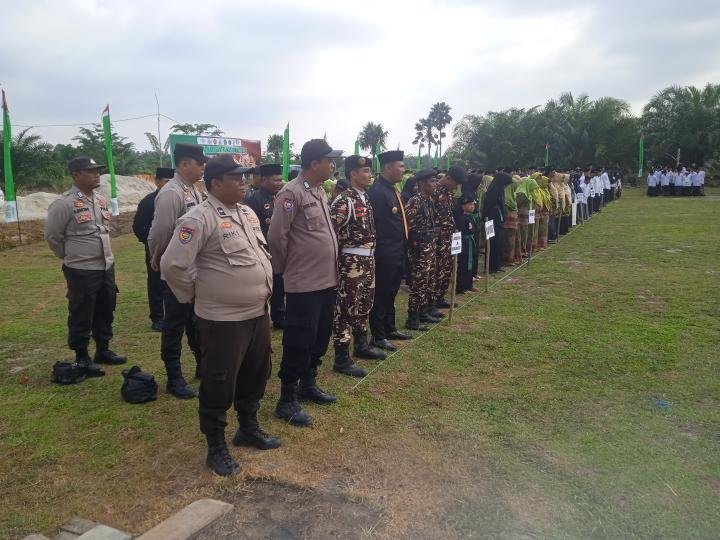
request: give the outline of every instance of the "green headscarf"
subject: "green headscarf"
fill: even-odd
[[[516,200],[515,193],[520,183],[513,182],[504,188],[504,192],[505,206],[507,211],[512,212],[517,212],[518,208]]]
[[[534,178],[524,178],[517,186],[516,193],[520,193],[525,196],[528,202],[528,205],[531,205],[533,201],[533,192],[539,188],[539,186]]]

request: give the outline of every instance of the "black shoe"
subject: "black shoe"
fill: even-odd
[[[206,460],[206,464],[212,471],[221,476],[229,476],[240,469],[240,465],[233,459],[228,450],[224,435],[215,437],[207,437],[208,441],[208,452]]]
[[[418,316],[420,323],[430,323],[432,324],[440,322],[442,318],[434,316],[426,310],[423,310]]]
[[[333,370],[339,373],[354,377],[365,377],[368,372],[363,368],[357,365],[349,355],[349,347],[347,344],[338,346],[335,349],[335,356]]]
[[[93,361],[96,363],[101,364],[118,365],[126,363],[127,361],[126,357],[118,355],[109,349],[95,351],[96,353]]]
[[[415,312],[408,312],[408,319],[405,326],[408,329],[419,331],[427,331],[429,327],[421,322],[419,313]]]
[[[97,364],[92,361],[89,356],[81,358],[76,359],[76,363],[80,369],[84,370],[86,377],[101,377],[105,375],[105,371]]]
[[[326,404],[333,404],[337,402],[337,396],[325,392],[315,384],[310,385],[306,385],[301,382],[298,388],[297,395],[298,402],[307,402],[307,401],[321,405]]]
[[[372,347],[366,342],[360,344],[356,344],[354,348],[354,353],[353,353],[356,358],[360,358],[374,360],[384,360],[386,357],[386,353],[376,350]]]
[[[370,344],[371,346],[382,349],[390,351],[396,351],[397,347],[388,340],[389,339],[373,339]]]
[[[166,388],[167,392],[180,399],[191,399],[197,396],[196,392],[185,380],[182,376],[177,378],[169,379]]]
[[[430,305],[426,310],[427,314],[436,319],[440,320],[444,318],[445,314],[441,312],[438,308],[433,305]]]
[[[413,336],[403,333],[399,331],[396,330],[388,334],[387,338],[391,340],[409,340],[413,339]]]
[[[452,306],[451,305],[445,298],[441,298],[441,299],[435,302],[435,307],[441,309],[448,309]],[[452,307],[458,307],[457,303]]]
[[[312,425],[312,417],[302,409],[296,398],[297,383],[283,383],[281,386],[281,395],[275,410],[275,416],[288,422],[293,425],[303,427]]]
[[[160,319],[160,321],[154,321],[151,325],[151,329],[154,331],[158,332],[162,332],[163,327],[163,323]]]
[[[279,438],[273,437],[267,434],[261,429],[257,427],[246,429],[239,427],[232,441],[235,446],[254,447],[261,450],[275,449],[281,446],[281,442]]]

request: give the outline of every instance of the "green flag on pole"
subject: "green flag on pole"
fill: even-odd
[[[354,149],[354,155],[359,155],[360,153],[360,145],[359,140],[356,139]]]
[[[433,167],[436,169],[440,168],[439,167],[439,160],[438,149],[436,146],[435,158],[434,156]]]
[[[416,161],[416,167],[415,165],[416,171],[420,171],[422,163],[421,158],[421,149],[419,144],[418,149],[418,153]]]
[[[11,145],[12,139],[10,118],[4,90],[2,90],[3,129],[4,168],[5,201],[5,222],[9,223],[18,221],[18,216],[12,165],[11,152]]]
[[[642,177],[643,175],[644,161],[644,138],[642,135],[639,140],[639,157],[638,155],[639,163],[639,168],[638,177]]]
[[[108,103],[102,113],[102,122],[104,137],[104,142],[108,169],[110,177],[110,182],[111,204],[112,215],[119,216],[119,208],[117,194],[117,189],[115,171],[112,150],[112,142],[110,116]]]
[[[289,122],[288,122],[284,131],[283,139],[282,160],[282,178],[283,182],[287,182],[289,178],[290,154],[289,129]]]
[[[549,143],[546,143],[545,148],[545,163],[544,161],[545,167],[547,167],[549,166]]]
[[[381,149],[379,141],[378,141],[375,146],[375,151],[374,168],[375,172],[379,173],[380,171],[380,164],[378,156],[381,151]]]

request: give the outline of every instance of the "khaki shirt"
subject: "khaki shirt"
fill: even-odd
[[[272,293],[272,269],[266,244],[257,215],[248,207],[239,203],[235,208],[226,206],[210,194],[207,199],[180,218],[160,262],[162,275],[179,301],[183,303],[195,302],[195,313],[201,318],[217,321],[241,321],[261,316],[265,313],[267,302]]]
[[[196,188],[185,183],[180,175],[176,173],[174,177],[159,191],[155,201],[154,215],[148,238],[148,246],[151,257],[151,263],[154,268],[159,268],[160,259],[171,239],[177,220],[188,211],[202,202],[202,195]]]
[[[276,196],[268,236],[274,273],[283,275],[285,291],[291,293],[310,292],[336,287],[338,283],[337,269],[338,245],[328,206],[328,202],[321,185],[313,188],[301,175],[286,184]]]
[[[86,270],[108,270],[114,265],[114,259],[110,244],[109,230],[111,215],[107,202],[96,189],[89,198],[74,186],[49,206],[45,230],[45,239],[55,255],[63,260],[63,264],[67,267]]]

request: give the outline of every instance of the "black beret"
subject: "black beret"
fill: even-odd
[[[416,173],[412,180],[417,182],[427,180],[437,176],[437,172],[432,169],[425,169]]]
[[[174,159],[176,163],[182,158],[191,158],[201,163],[206,163],[208,159],[203,152],[203,147],[197,144],[183,143],[177,143],[173,151]]]
[[[264,164],[254,168],[253,174],[257,174],[262,177],[268,177],[282,174],[282,164]]]
[[[170,179],[174,177],[175,171],[173,168],[165,168],[159,167],[161,168],[156,168],[156,172],[155,177],[157,179]]]
[[[404,152],[400,150],[393,151],[388,151],[378,154],[378,158],[381,165],[385,165],[386,164],[404,160]]]
[[[455,166],[451,166],[448,170],[446,176],[450,177],[455,182],[462,185],[466,182],[467,178],[465,171],[461,167]]]

